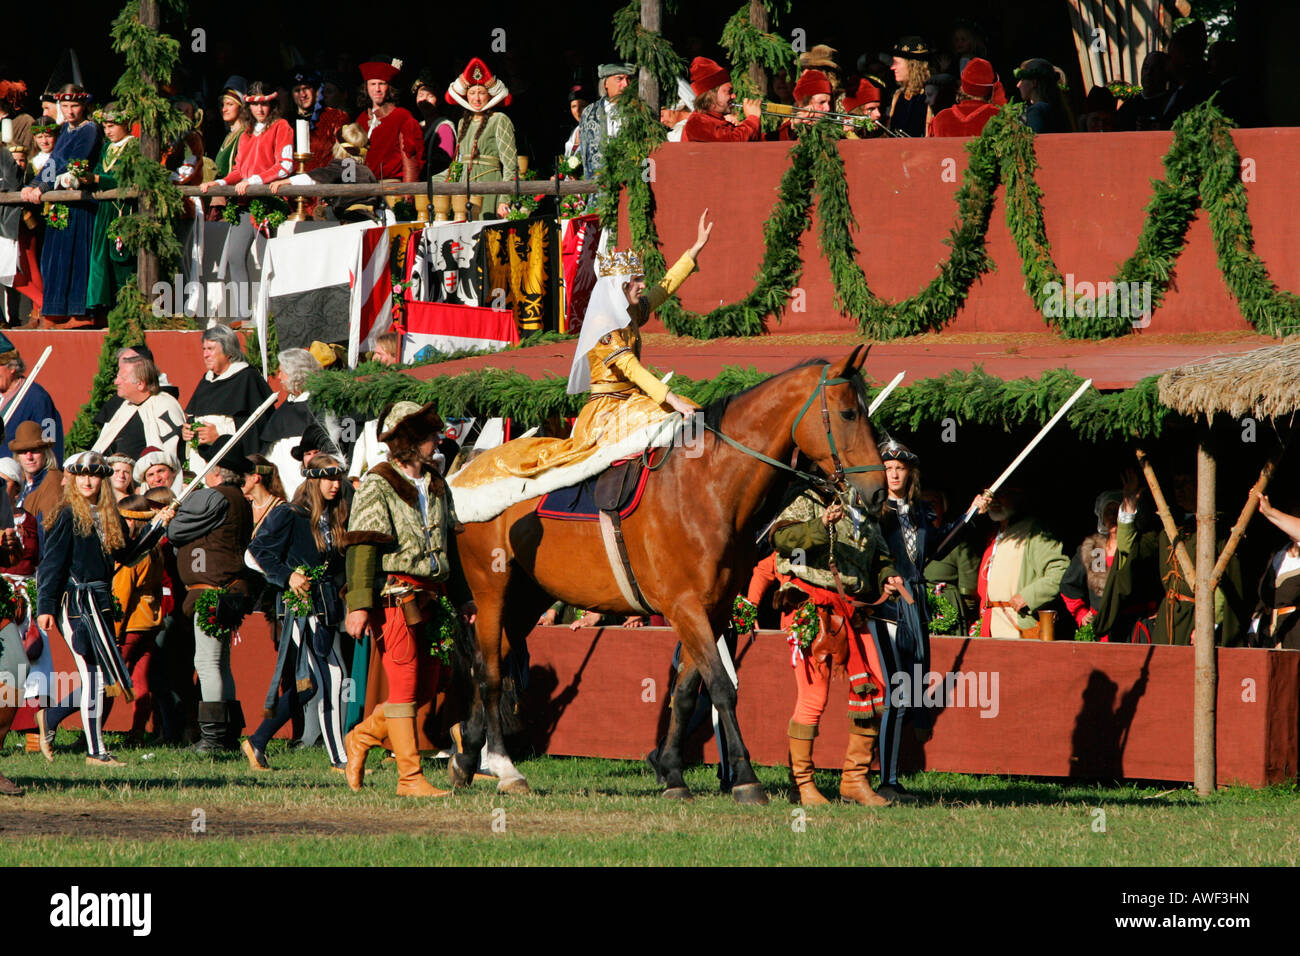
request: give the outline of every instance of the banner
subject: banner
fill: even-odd
[[[471,349],[500,349],[519,342],[519,335],[513,315],[510,311],[479,307],[438,303],[407,301],[406,305],[406,330],[402,342],[402,362],[408,363],[416,360],[416,356],[426,347],[432,347],[435,352],[448,353]]]
[[[478,236],[483,227],[483,222],[430,224],[417,236],[412,236],[407,276],[410,285],[406,298],[413,301],[434,302],[473,306],[483,305],[480,296],[482,272],[478,259]]]

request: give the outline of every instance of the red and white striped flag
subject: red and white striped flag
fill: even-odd
[[[471,349],[500,349],[519,342],[519,332],[512,312],[508,310],[443,303],[406,301],[406,326],[402,347],[402,362],[411,362],[422,349],[431,346],[435,351],[447,353]]]
[[[356,366],[360,353],[373,350],[375,339],[389,330],[392,322],[392,280],[388,265],[390,244],[388,227],[376,226],[364,230],[358,250],[357,265],[351,277],[350,325],[349,329],[348,356],[349,366]]]

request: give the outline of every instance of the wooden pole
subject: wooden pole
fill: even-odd
[[[658,78],[642,65],[639,75],[638,95],[652,110],[657,115],[660,106]],[[640,0],[640,24],[646,32],[662,33],[662,7],[661,0]]]
[[[1207,431],[1198,443],[1197,462],[1197,575],[1195,579],[1195,622],[1194,639],[1195,665],[1194,700],[1194,781],[1198,795],[1207,796],[1215,793],[1217,778],[1216,751],[1216,712],[1217,662],[1214,626],[1214,589],[1211,578],[1215,552],[1216,534],[1215,523],[1216,467],[1208,445],[1210,437]]]
[[[1177,528],[1173,521],[1166,501],[1153,468],[1144,450],[1137,447],[1136,456],[1150,490],[1165,533],[1171,543],[1176,542],[1175,551],[1175,558],[1179,565],[1184,579],[1190,582],[1196,581],[1196,569],[1184,543],[1179,541]]]
[[[749,18],[752,25],[761,32],[767,32],[770,28],[770,22],[767,9],[763,0],[749,0]],[[749,65],[749,77],[757,89],[759,98],[766,99],[768,88],[768,79],[765,71],[760,64],[754,62]]]
[[[1258,494],[1263,492],[1271,479],[1274,470],[1281,456],[1280,451],[1266,463],[1253,487],[1250,491],[1246,502],[1213,569],[1211,577],[1211,589],[1216,588],[1247,526],[1258,508]]]
[[[137,281],[141,293],[149,297],[158,280],[159,262],[157,255],[146,248],[141,248],[137,255]],[[157,130],[142,126],[140,140],[141,156],[146,160],[156,162],[160,161],[160,144]],[[142,25],[157,30],[160,25],[160,16],[156,0],[139,0],[139,18]],[[140,213],[147,217],[154,215],[152,198],[148,195],[140,197]],[[142,78],[146,84],[152,85],[154,78],[146,75]]]

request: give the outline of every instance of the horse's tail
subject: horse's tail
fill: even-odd
[[[526,638],[518,636],[513,640],[509,666],[503,670],[501,682],[500,716],[503,734],[512,735],[522,730],[522,680],[526,679],[528,655]],[[484,667],[482,653],[473,627],[462,625],[456,628],[451,657],[452,679],[465,702],[475,700],[475,686]],[[470,718],[476,715],[465,715]]]

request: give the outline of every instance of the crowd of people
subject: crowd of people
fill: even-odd
[[[1165,50],[1150,51],[1141,67],[1141,85],[1127,90],[1122,103],[1108,87],[1096,87],[1072,102],[1061,67],[1035,56],[1012,65],[990,48],[979,25],[965,19],[952,25],[941,45],[915,35],[847,60],[833,47],[819,43],[800,55],[797,73],[773,75],[766,98],[737,101],[730,72],[710,57],[695,56],[678,84],[680,97],[660,112],[669,140],[732,142],[793,139],[805,125],[829,114],[853,137],[976,136],[1010,96],[1025,102],[1024,122],[1038,133],[1169,129],[1178,116],[1211,97],[1239,126],[1263,125],[1262,98],[1243,79],[1237,42],[1221,40],[1208,49],[1205,25],[1196,20],[1175,30]],[[476,55],[453,77],[403,69],[403,62],[378,55],[347,72],[295,66],[279,75],[229,76],[211,102],[200,102],[197,94],[174,89],[172,102],[191,125],[161,152],[172,182],[204,190],[202,205],[186,204],[184,219],[226,217],[252,235],[244,193],[249,186],[441,181],[471,183],[528,177],[530,164],[509,114],[513,98],[505,78]],[[35,97],[23,78],[0,76],[0,191],[21,191],[26,205],[0,206],[0,272],[6,324],[79,325],[103,316],[132,272],[134,259],[112,227],[129,201],[41,203],[42,194],[57,188],[114,188],[124,157],[138,149],[139,124],[79,85],[62,84]],[[619,99],[638,82],[634,64],[612,61],[597,67],[595,89],[574,82],[563,100],[573,125],[566,141],[525,147],[561,162],[553,172],[534,162],[533,174],[597,178],[608,144],[621,128]],[[507,215],[509,195],[436,197],[433,218],[470,219]],[[343,221],[383,218],[384,200],[370,196],[310,201],[308,214]],[[234,186],[234,198],[205,195],[214,186]],[[425,196],[415,196],[414,208],[428,216]],[[219,123],[204,118],[205,109],[220,115]]]

